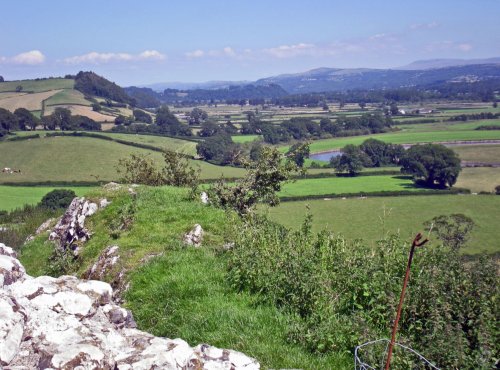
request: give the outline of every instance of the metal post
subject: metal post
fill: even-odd
[[[402,307],[409,278],[411,266],[415,248],[422,246],[429,241],[426,239],[421,242],[422,234],[418,233],[415,237],[412,243],[409,255],[403,286],[401,293],[395,321],[393,326],[391,340],[389,344],[388,350],[388,354],[385,366],[385,370],[389,370],[392,356],[393,349],[395,342],[398,326],[401,315]]]

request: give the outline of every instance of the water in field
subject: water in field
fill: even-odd
[[[336,150],[334,151],[330,151],[321,153],[317,153],[310,155],[309,159],[315,160],[329,162],[331,158],[339,156],[342,154],[340,150]]]

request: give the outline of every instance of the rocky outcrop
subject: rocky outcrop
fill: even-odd
[[[204,233],[203,229],[202,229],[201,225],[197,224],[195,224],[192,230],[184,235],[184,243],[185,243],[192,246],[197,247],[201,246],[201,243],[203,239]]]
[[[119,246],[115,245],[106,248],[101,254],[98,259],[82,276],[86,279],[105,281],[109,281],[113,289],[113,294],[112,298],[115,303],[121,303],[121,297],[128,287],[125,282],[125,269],[121,267],[119,263],[120,261]]]
[[[78,255],[79,246],[90,238],[91,234],[85,227],[85,222],[86,218],[94,214],[98,209],[98,204],[87,201],[85,198],[74,198],[65,213],[58,222],[50,234],[49,239],[58,243],[58,247],[63,251],[70,250],[76,255]]]
[[[111,298],[113,293],[110,285],[100,281],[78,279],[72,276],[63,276],[55,278],[45,276],[35,278],[28,276],[10,248],[0,245],[0,368],[13,369],[111,369],[125,370],[140,369],[259,369],[259,365],[255,360],[235,351],[220,349],[203,344],[193,348],[181,339],[160,338],[136,329],[134,321],[130,312],[112,303]]]

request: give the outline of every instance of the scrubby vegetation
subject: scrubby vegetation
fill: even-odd
[[[288,340],[302,345],[314,352],[347,352],[360,343],[387,336],[395,310],[406,263],[408,246],[396,237],[381,240],[374,248],[362,243],[348,243],[341,237],[325,232],[314,235],[311,231],[311,221],[308,217],[300,230],[293,232],[261,218],[254,218],[238,230],[235,245],[230,254],[228,278],[234,288],[256,294],[264,302],[271,303],[297,316],[288,325]],[[435,244],[431,247],[418,250],[414,264],[409,296],[405,305],[398,342],[409,344],[443,368],[487,368],[494,366],[498,353],[498,334],[495,328],[498,315],[497,299],[499,294],[497,268],[494,262],[486,257],[467,263],[455,249]]]

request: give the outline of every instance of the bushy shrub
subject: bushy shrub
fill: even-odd
[[[64,209],[68,207],[72,201],[76,196],[75,192],[73,190],[65,189],[55,189],[45,195],[40,202],[40,206],[48,208],[53,210],[60,209]]]
[[[230,251],[228,279],[234,288],[255,293],[264,301],[272,303],[295,315],[289,326],[289,339],[315,352],[350,352],[357,345],[370,340],[388,337],[394,317],[407,262],[409,246],[397,237],[386,238],[373,247],[361,242],[348,243],[343,237],[326,232],[312,234],[310,219],[306,220],[301,230],[293,232],[262,218],[252,218],[244,227],[237,230],[234,248]],[[496,320],[499,314],[498,303],[499,289],[497,269],[491,258],[486,257],[465,263],[458,251],[436,245],[416,250],[409,288],[400,325],[398,341],[410,346],[443,368],[491,368],[498,357],[499,341]]]

